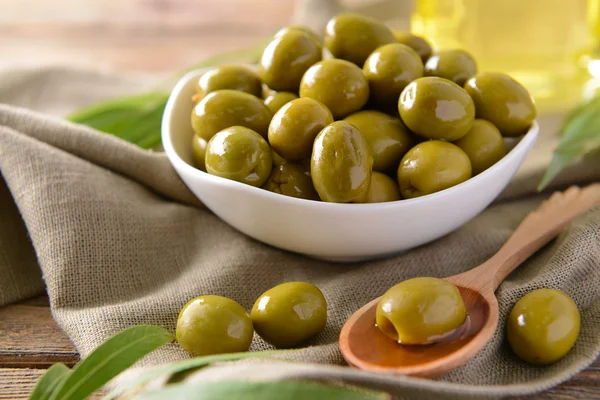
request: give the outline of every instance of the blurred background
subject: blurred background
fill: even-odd
[[[56,65],[124,72],[174,73],[218,53],[246,48],[263,40],[288,23],[304,23],[321,32],[330,16],[343,11],[357,11],[383,19],[395,29],[412,30],[428,39],[441,48],[465,48],[474,54],[481,70],[500,70],[515,76],[531,90],[542,109],[565,109],[594,94],[598,85],[591,75],[600,75],[600,68],[595,55],[600,30],[598,20],[600,0],[172,0],[0,0],[0,67],[39,67]]]

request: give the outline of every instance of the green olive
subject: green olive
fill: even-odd
[[[196,356],[202,356],[216,354],[248,351],[253,337],[253,330],[252,321],[242,306],[233,300],[224,297],[212,295],[208,295],[192,299],[180,310],[176,328],[176,338],[181,347],[188,352]]]
[[[329,125],[320,132],[315,140],[311,160],[311,175],[314,186],[322,200],[328,202],[346,203],[354,201],[359,201],[365,197],[369,189],[373,162],[372,151],[368,142],[358,129],[353,125],[344,121],[337,121]]]
[[[496,163],[498,161],[503,158],[506,153],[505,144],[502,136],[499,130],[491,123],[482,119],[476,119],[473,123],[471,130],[463,137],[454,143],[466,153],[471,162],[473,175],[477,175]]]
[[[299,98],[288,103],[281,108],[274,116],[269,126],[268,135],[268,140],[272,147],[276,152],[287,160],[292,161],[299,161],[310,158],[312,151],[314,141],[319,132],[328,125],[334,121],[331,113],[326,106],[319,102],[310,98]]]
[[[432,54],[432,46],[423,38],[407,32],[397,31],[393,32],[396,42],[406,45],[412,48],[421,58],[424,64]]]
[[[206,170],[205,163],[205,156],[207,144],[208,142],[194,134],[192,141],[192,151],[194,162],[196,167],[204,171]]]
[[[257,132],[264,137],[266,137],[270,121],[273,115],[267,106],[257,97],[243,92],[232,90],[219,90],[210,93],[199,102],[194,108],[192,112],[191,119],[193,129],[196,134],[203,139],[208,141],[218,132],[226,128],[233,126],[244,126]]]
[[[500,73],[479,73],[465,82],[465,89],[474,101],[477,118],[488,120],[498,128],[503,136],[514,137],[521,136],[527,132],[536,117],[536,109],[533,99],[527,90],[518,82],[506,74]]]
[[[266,46],[259,63],[259,74],[263,82],[273,89],[279,91],[286,91],[297,92],[303,75],[309,67],[322,59],[322,50],[321,46],[305,33],[299,30],[289,30],[289,31],[277,37]]]
[[[451,50],[442,50],[431,56],[427,61],[425,65],[424,72],[424,76],[436,76],[450,80],[462,87],[468,79],[476,74],[477,70],[476,62],[471,54],[463,50],[449,49]]]
[[[274,92],[265,98],[264,103],[271,111],[274,114],[284,105],[288,103],[293,100],[297,99],[299,97],[295,93],[287,92]]]
[[[274,36],[274,39],[284,35],[291,30],[299,30],[307,35],[322,47],[323,45],[323,38],[318,35],[310,28],[306,26],[302,25],[290,25],[283,28],[278,31]]]
[[[560,290],[552,289],[538,289],[522,297],[514,306],[508,318],[507,327],[507,337],[510,345],[515,353],[522,359],[530,363],[540,365],[549,364],[557,361],[565,356],[575,344],[580,330],[580,314],[576,305],[570,297]]]
[[[284,164],[288,161],[282,157],[272,150],[273,166],[279,166]]]
[[[308,69],[302,78],[300,86],[300,97],[308,97],[321,102],[330,110],[334,118],[339,119],[361,109],[366,103],[369,97],[369,89],[368,82],[361,69],[355,65],[347,61],[336,59],[330,59],[319,62]]]
[[[371,147],[373,155],[373,170],[378,171],[387,171],[391,168],[396,168],[404,154],[415,144],[415,140],[399,119],[388,115],[378,111],[370,110],[364,110],[350,115],[344,119],[359,129]]]
[[[251,317],[256,333],[267,342],[279,348],[287,348],[299,345],[321,332],[327,324],[327,305],[326,300],[321,291],[315,285],[305,282],[287,282],[274,287],[263,293],[256,301],[251,312]]]
[[[370,54],[378,48],[386,44],[395,42],[394,36],[391,30],[383,23],[373,18],[358,14],[346,13],[335,16],[327,23],[325,31],[325,45],[334,57],[349,61],[362,67],[365,61]]]
[[[426,344],[434,342],[452,333],[464,324],[467,316],[465,305],[457,287],[447,281],[431,277],[421,277],[407,280],[395,285],[382,296],[377,306],[376,315],[376,322],[379,329],[390,338],[403,344]]]
[[[472,172],[471,164],[467,154],[457,146],[447,142],[435,140],[430,140],[416,145],[403,157],[397,171],[398,180],[402,197],[408,199],[431,194],[454,186],[471,178]]]
[[[200,99],[212,92],[223,89],[228,89],[240,91],[248,93],[252,95],[260,97],[262,92],[262,83],[257,73],[248,67],[241,65],[223,65],[223,66],[212,69],[202,74],[197,83],[197,93]]]
[[[370,187],[365,199],[362,200],[363,203],[374,203],[395,201],[400,200],[400,192],[397,184],[391,177],[379,172],[373,172],[371,178]]]
[[[313,200],[320,200],[313,185],[311,177],[305,174],[305,169],[302,165],[298,165],[290,163],[284,163],[273,168],[271,174],[262,188],[277,193],[292,197]]]
[[[425,138],[453,141],[461,138],[470,130],[475,117],[475,107],[471,98],[465,90],[453,82],[442,78],[434,77],[423,77],[412,82],[403,90],[398,103],[399,113],[406,126],[412,131]]]
[[[265,139],[255,131],[241,126],[234,126],[220,131],[208,142],[205,161],[206,169],[209,174],[259,187],[263,185],[270,175],[273,166],[272,151]]]
[[[385,106],[396,106],[400,95],[402,91],[409,83],[418,78],[423,76],[423,64],[418,54],[411,48],[405,45],[398,43],[391,43],[383,46],[374,51],[367,59],[363,68],[364,73],[369,83],[371,98],[378,104]]]

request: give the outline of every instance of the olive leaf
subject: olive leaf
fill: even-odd
[[[72,122],[79,123],[118,137],[146,149],[154,147],[160,143],[160,137],[161,120],[169,95],[167,91],[152,91],[144,93],[137,94],[110,100],[84,108],[66,117]],[[176,79],[191,70],[233,62],[250,63],[257,61],[265,46],[265,41],[246,49],[222,54],[212,57],[190,67],[176,75]],[[172,79],[160,86],[169,86],[173,84]]]
[[[138,325],[126,329],[109,338],[84,359],[77,364],[66,378],[60,382],[50,398],[52,400],[77,400],[85,398],[100,388],[114,377],[157,348],[174,340],[174,336],[167,330],[161,327],[146,325]]]
[[[30,400],[47,400],[52,396],[56,389],[60,387],[60,385],[72,372],[68,367],[61,363],[58,363],[51,366],[38,381],[35,386],[29,397]]]
[[[253,358],[266,357],[303,351],[301,350],[272,350],[268,351],[263,351],[236,353],[222,354],[194,358],[152,368],[147,371],[138,377],[127,382],[116,388],[107,395],[105,399],[112,399],[117,397],[130,390],[138,388],[162,376],[172,375],[178,373],[189,370],[201,368],[216,362],[240,360],[247,358]]]
[[[538,191],[542,191],[562,170],[570,164],[580,158],[593,153],[600,149],[600,96],[575,109],[566,116],[560,131],[561,138],[554,153],[553,157],[543,178],[538,187]]]
[[[303,400],[307,399],[316,400],[387,400],[392,398],[389,394],[347,386],[329,385],[321,383],[301,381],[256,382],[246,381],[221,381],[215,382],[192,383],[173,385],[153,391],[140,393],[132,399],[137,400],[159,400],[163,399],[176,400],[220,400],[224,399],[233,400],[259,399],[264,400]]]

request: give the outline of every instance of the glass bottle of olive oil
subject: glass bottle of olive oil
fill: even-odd
[[[582,85],[589,76],[586,68],[598,37],[599,0],[415,0],[411,23],[411,29],[415,34],[425,36],[438,48],[464,48],[475,56],[480,71],[501,71],[512,75],[530,90],[543,110],[568,108],[581,99]]]

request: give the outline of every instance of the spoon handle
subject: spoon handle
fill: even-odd
[[[535,210],[529,213],[513,233],[508,240],[492,258],[471,271],[455,276],[455,280],[464,284],[468,283],[481,289],[490,289],[494,291],[507,276],[523,262],[560,233],[568,223],[580,214],[600,203],[600,183],[595,183],[582,188],[574,186],[563,192],[556,192]]]

